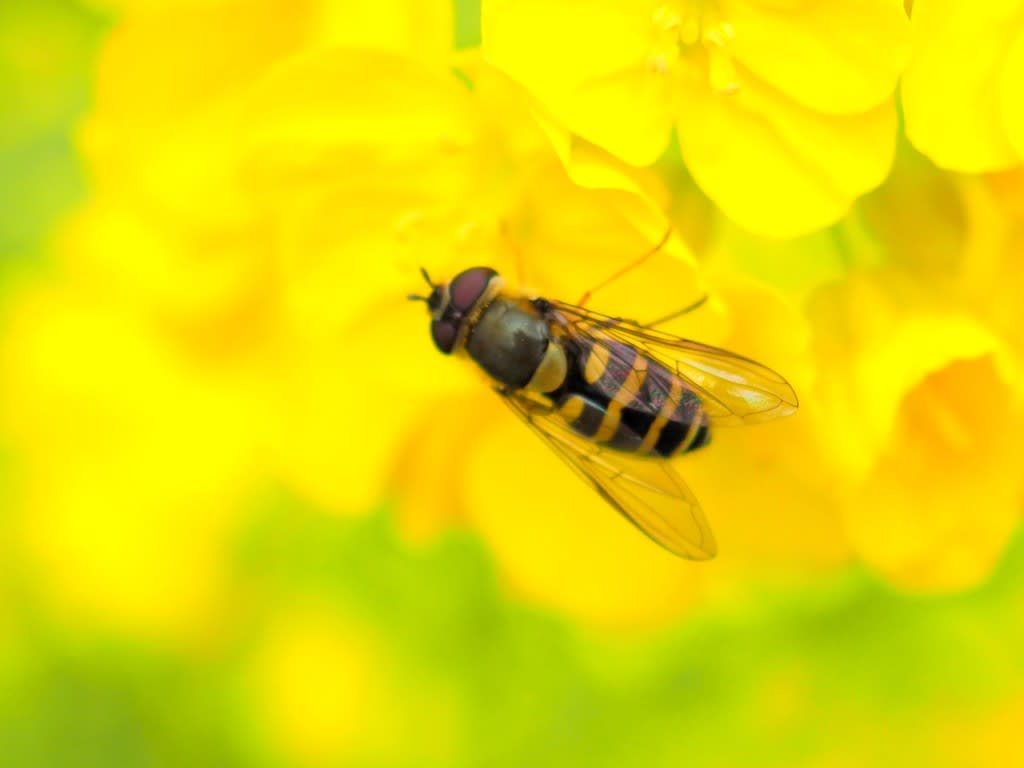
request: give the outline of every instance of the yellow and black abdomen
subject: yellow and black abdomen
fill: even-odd
[[[562,388],[553,396],[560,414],[576,433],[617,450],[666,457],[702,447],[710,441],[709,421],[698,396],[677,376],[660,363],[640,353],[635,347],[609,339],[577,338],[567,349],[569,372]]]

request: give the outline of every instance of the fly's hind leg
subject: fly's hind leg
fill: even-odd
[[[665,246],[672,234],[673,228],[671,223],[656,245],[596,285],[585,292],[576,304],[583,308],[597,291],[613,283],[617,280],[640,266],[646,261],[657,253]]]
[[[690,313],[702,307],[707,301],[709,297],[706,293],[694,302],[678,310],[672,312],[655,320],[641,324],[645,328],[654,328],[665,323]]]

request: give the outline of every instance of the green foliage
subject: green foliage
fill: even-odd
[[[471,48],[479,45],[481,36],[480,27],[480,0],[454,0],[456,29],[455,34],[455,49]]]
[[[246,723],[247,702],[239,700],[237,670],[259,636],[261,625],[285,604],[313,598],[372,627],[390,646],[411,692],[421,680],[441,680],[455,693],[464,736],[456,762],[461,765],[740,765],[789,766],[821,758],[839,748],[871,765],[945,764],[940,750],[915,736],[930,720],[983,710],[1019,689],[1024,673],[1018,650],[1024,638],[1020,611],[1024,550],[1019,544],[991,583],[973,594],[925,600],[895,593],[861,573],[848,573],[801,592],[771,593],[701,614],[665,631],[627,634],[581,628],[509,599],[501,590],[485,552],[472,536],[453,532],[423,548],[398,540],[385,510],[362,521],[342,522],[280,498],[240,538],[235,559],[236,588],[246,612],[238,630],[212,657],[169,652],[56,625],[41,619],[26,621],[0,694],[0,752],[18,756],[17,766],[275,765],[274,759]],[[429,756],[410,743],[398,765],[429,765]]]
[[[10,261],[39,255],[55,219],[84,194],[84,174],[74,151],[74,121],[83,113],[88,101],[94,52],[107,23],[101,16],[70,0],[33,0],[29,2],[8,2],[0,4],[0,211],[0,258],[4,272],[12,268]]]

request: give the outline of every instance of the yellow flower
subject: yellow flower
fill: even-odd
[[[1024,3],[1019,0],[995,0],[981,4],[964,0],[917,0],[912,13],[913,55],[903,79],[902,98],[908,137],[916,147],[941,167],[970,173],[997,170],[1020,164],[1024,156],[1024,29]]]
[[[444,3],[424,4],[402,0],[370,4],[324,0],[213,0],[204,3],[170,2],[151,8],[132,8],[110,35],[99,60],[95,104],[82,130],[85,154],[98,171],[99,192],[131,195],[134,209],[185,230],[180,234],[219,239],[251,223],[245,199],[238,187],[238,135],[245,126],[241,109],[252,85],[287,57],[304,51],[342,45],[380,50],[393,50],[440,67],[447,61],[452,43],[451,7]]]
[[[136,8],[112,31],[100,59],[94,107],[82,131],[82,146],[94,180],[93,196],[57,236],[55,275],[16,293],[3,334],[3,419],[18,450],[23,498],[16,530],[32,573],[59,614],[177,642],[210,642],[220,630],[227,596],[225,549],[252,494],[288,464],[274,456],[279,434],[289,435],[277,404],[291,393],[287,383],[311,370],[304,345],[285,343],[287,295],[278,278],[280,237],[243,189],[237,137],[245,131],[243,107],[252,87],[282,61],[299,50],[342,42],[406,49],[423,60],[441,61],[451,48],[450,7],[440,4],[409,10],[408,25],[388,26],[381,20],[402,4],[379,4],[358,23],[340,25],[325,12],[340,5],[255,0],[251,2],[166,3],[159,9]],[[356,496],[362,510],[380,497]]]
[[[259,1],[182,7],[130,14],[111,37],[101,59],[97,103],[82,132],[87,155],[96,168],[97,193],[70,237],[65,257],[74,273],[105,294],[134,304],[190,356],[202,356],[205,363],[263,367],[264,384],[286,403],[294,399],[295,411],[273,421],[286,434],[318,429],[320,415],[302,410],[313,387],[327,400],[333,375],[346,376],[345,366],[324,367],[306,354],[338,359],[336,353],[310,348],[307,333],[326,343],[338,308],[357,316],[376,289],[403,296],[408,283],[380,283],[387,270],[372,270],[375,258],[336,260],[329,228],[308,229],[301,218],[317,210],[315,201],[292,201],[268,212],[258,194],[259,165],[250,141],[252,91],[295,54],[343,43],[368,49],[363,63],[372,69],[388,49],[400,49],[408,60],[421,59],[427,71],[447,59],[451,45],[451,10],[446,4],[383,3],[338,23],[341,4]],[[333,450],[298,455],[286,450],[279,463],[335,478]],[[341,496],[330,499],[336,507],[366,509],[373,503],[382,480],[378,471],[373,495],[338,479],[334,483]],[[391,233],[394,223],[363,217],[350,206],[356,237],[382,227]],[[330,288],[337,279],[356,280],[362,289],[340,304]],[[376,456],[373,441],[393,433],[383,421],[362,439],[368,460]],[[408,120],[403,141],[412,142],[413,120]],[[285,342],[285,326],[303,337]],[[430,113],[442,117],[448,102],[441,102]],[[367,82],[362,71],[349,82]],[[400,23],[383,23],[397,13]],[[285,439],[285,446],[304,443]]]
[[[253,491],[259,478],[254,433],[263,418],[255,390],[190,365],[158,334],[141,323],[129,308],[99,303],[93,291],[52,284],[23,293],[10,311],[0,363],[4,426],[18,453],[20,506],[10,531],[47,606],[61,618],[85,625],[111,626],[166,643],[191,645],[213,642],[221,631],[229,589],[223,551],[240,518],[241,504]]]
[[[420,288],[419,265],[442,277],[475,262],[489,263],[547,294],[572,300],[656,241],[666,226],[652,200],[666,200],[654,175],[621,167],[595,147],[575,146],[574,185],[518,88],[470,56],[458,62],[473,89],[432,62],[378,49],[298,49],[287,24],[277,39],[270,15],[245,17],[195,7],[173,19],[179,42],[234,25],[223,39],[229,49],[192,47],[188,67],[173,67],[173,53],[151,74],[168,99],[148,98],[141,73],[127,66],[146,50],[158,50],[171,16],[132,16],[112,39],[100,80],[100,100],[84,135],[99,189],[61,241],[66,278],[93,312],[106,303],[187,379],[239,387],[242,430],[225,425],[224,459],[258,467],[333,510],[358,513],[371,507],[398,475],[398,513],[412,535],[428,533],[453,520],[472,521],[488,537],[508,578],[536,599],[597,621],[653,621],[676,614],[697,596],[692,568],[661,552],[621,521],[521,427],[470,370],[440,356],[430,342],[422,307],[405,301],[405,293]],[[600,293],[600,309],[619,314],[665,314],[703,292],[683,243],[673,239],[657,263],[625,283]],[[147,406],[176,425],[193,423],[159,392],[174,392],[174,377],[162,372],[141,389],[114,367],[105,397],[138,405],[137,429],[145,429]],[[510,483],[507,462],[480,459],[515,444],[531,483],[517,494],[495,493],[477,503],[478,494]],[[180,443],[158,441],[135,458],[149,468],[179,464]],[[705,316],[717,319],[704,338],[728,334],[728,308],[721,298]],[[13,401],[30,405],[46,389],[26,380]],[[229,520],[243,499],[228,487],[221,501]],[[226,69],[217,65],[235,44],[250,51]],[[38,337],[26,330],[17,360],[31,354]],[[101,549],[92,554],[99,565],[124,573]],[[558,572],[568,551],[580,564],[570,575]],[[70,418],[67,429],[87,436],[93,426]],[[529,494],[556,487],[542,505]],[[759,352],[741,333],[739,350]],[[605,567],[613,549],[621,570]],[[197,82],[208,67],[221,76]],[[547,512],[531,523],[525,514]],[[118,503],[110,517],[126,514]]]
[[[706,222],[707,207],[680,208],[653,170],[632,168],[613,157],[614,143],[584,133],[543,102],[471,53],[457,56],[452,74],[437,47],[411,56],[370,37],[366,46],[325,46],[318,13],[277,29],[269,6],[258,2],[242,23],[219,6],[173,14],[177,39],[197,41],[187,66],[176,66],[177,47],[148,74],[169,96],[151,99],[133,63],[165,40],[165,14],[133,14],[112,39],[84,137],[98,190],[63,233],[59,284],[25,294],[7,343],[9,419],[27,446],[37,479],[29,498],[38,566],[66,558],[85,574],[94,615],[138,627],[177,626],[216,610],[217,596],[156,600],[167,584],[124,576],[157,557],[155,536],[133,561],[114,551],[75,538],[94,505],[73,506],[71,497],[110,499],[107,530],[129,510],[176,542],[202,524],[193,570],[216,584],[216,552],[254,487],[278,481],[332,511],[361,514],[390,494],[404,533],[414,541],[454,523],[469,525],[486,540],[509,586],[529,599],[595,623],[654,624],[751,577],[833,567],[857,553],[899,584],[932,588],[964,585],[986,573],[1012,527],[1015,487],[1005,472],[971,538],[957,500],[994,480],[986,472],[1005,467],[1014,445],[995,412],[1012,413],[1017,381],[1007,342],[972,306],[942,306],[943,276],[922,269],[906,280],[900,272],[927,262],[904,236],[893,238],[893,263],[876,269],[864,242],[853,264],[825,245],[884,218],[868,203],[833,231],[774,246],[755,269],[733,254],[741,228]],[[679,236],[637,272],[596,294],[590,306],[613,315],[655,318],[709,293],[707,305],[669,330],[761,359],[786,374],[802,397],[801,411],[785,423],[717,433],[713,447],[678,462],[718,531],[722,557],[701,567],[677,561],[628,527],[516,420],[472,370],[435,352],[422,307],[404,299],[421,286],[420,265],[442,280],[473,264],[490,264],[529,289],[571,302],[649,247],[662,235],[669,207],[703,267]],[[765,125],[779,126],[780,108],[849,126],[867,114],[887,115],[899,44],[868,65],[855,45],[831,75],[853,81],[853,68],[870,74],[836,94],[760,59],[754,30],[792,33],[835,23],[808,6],[785,10],[720,4],[737,26],[737,94],[700,94],[724,115],[773,83]],[[63,347],[84,348],[78,326],[108,343],[112,362],[90,378],[72,376],[78,356],[54,367]],[[118,450],[89,451],[99,427],[72,408],[84,389],[105,411],[131,415],[105,433]],[[816,204],[774,191],[765,217],[785,229]],[[971,410],[948,395],[965,381],[984,383],[987,409]],[[50,453],[48,413],[61,413],[73,454]],[[91,468],[131,466],[140,485],[105,494],[110,477]],[[198,417],[217,425],[218,440],[184,457]],[[67,498],[47,490],[46,477],[80,470]],[[70,568],[53,570],[54,599],[70,601]],[[649,82],[696,88],[685,76],[642,70]],[[906,500],[920,496],[944,512],[922,518]],[[167,466],[178,467],[176,495],[154,479]],[[246,49],[245,57],[202,42],[223,26],[222,44]],[[729,187],[746,196],[753,185],[732,179]],[[765,168],[747,157],[758,184]],[[702,182],[680,133],[685,160]],[[899,463],[914,456],[916,475]],[[56,331],[38,314],[61,320]],[[961,461],[968,445],[978,460]],[[178,512],[190,500],[195,516]]]
[[[30,309],[7,340],[11,410],[28,442],[48,434],[42,414],[63,413],[65,439],[88,446],[98,432],[115,441],[120,453],[81,450],[62,462],[42,445],[31,452],[41,479],[28,503],[40,547],[31,550],[42,569],[62,557],[69,570],[52,569],[55,600],[85,598],[97,618],[144,631],[147,626],[204,625],[195,618],[218,605],[211,595],[180,590],[175,601],[162,591],[175,585],[141,577],[180,570],[159,558],[153,548],[196,531],[188,521],[207,521],[202,547],[170,544],[167,554],[217,552],[248,491],[229,472],[206,474],[207,456],[176,435],[176,428],[192,439],[203,431],[195,419],[215,408],[222,388],[239,387],[231,407],[207,422],[225,441],[208,443],[218,461],[254,470],[258,466],[334,510],[363,512],[380,498],[409,427],[434,396],[467,389],[470,373],[435,353],[420,309],[403,299],[419,285],[419,263],[444,274],[473,259],[512,265],[508,241],[550,238],[544,253],[563,251],[567,218],[575,208],[594,229],[578,261],[606,274],[661,233],[646,201],[632,207],[623,192],[583,192],[571,186],[525,108],[517,114],[515,89],[480,77],[474,94],[433,65],[380,50],[334,51],[294,57],[295,34],[254,7],[252,15],[192,7],[179,14],[134,15],[113,36],[101,72],[98,107],[89,119],[85,144],[97,178],[97,194],[72,222],[61,246],[65,287],[48,299],[49,317],[100,316],[99,327],[69,320],[55,337]],[[79,326],[106,342],[120,364],[101,367],[97,397],[106,410],[133,409],[124,427],[103,429],[70,407],[85,379],[31,362],[58,358],[61,347],[89,348],[71,332]],[[122,549],[94,546],[76,533],[86,524],[103,537],[125,516],[160,534],[150,540],[125,534]],[[43,480],[71,467],[95,484],[95,499],[109,502],[102,516],[90,505],[72,503],[87,490],[69,481],[61,497]],[[104,469],[130,466],[140,485],[103,493],[121,478],[90,470],[89,456]],[[216,584],[216,563],[183,566],[201,583]],[[699,293],[686,261],[671,261],[679,275],[675,285]],[[138,350],[131,353],[102,329],[120,324]],[[582,274],[563,281],[564,291],[578,294],[589,279]],[[76,592],[69,580],[74,572],[99,574]],[[179,391],[193,386],[212,400],[194,404]],[[176,66],[177,45],[190,40],[188,66]],[[167,41],[170,28],[177,43],[162,57],[145,57]],[[174,481],[177,494],[161,495],[158,475]],[[562,280],[562,271],[537,269],[532,278]],[[432,507],[455,508],[450,488]],[[160,361],[136,372],[147,349]],[[221,27],[218,46],[199,45]],[[534,182],[555,177],[554,189]],[[481,103],[510,107],[487,112]],[[131,613],[147,605],[152,617]]]
[[[1016,528],[1024,487],[1013,467],[1022,448],[1021,315],[1019,309],[1024,286],[1016,277],[1024,197],[1016,174],[965,183],[938,170],[914,152],[901,152],[892,177],[831,231],[786,243],[769,244],[724,229],[714,249],[727,270],[747,269],[774,283],[803,309],[812,347],[814,379],[801,388],[801,413],[813,413],[826,469],[809,470],[806,476],[833,483],[834,506],[828,511],[854,553],[891,582],[911,590],[954,590],[980,583],[989,575]],[[812,519],[821,502],[796,518],[796,524]]]
[[[881,183],[889,169],[897,130],[893,91],[907,55],[907,22],[901,2],[894,0],[770,3],[741,0],[713,2],[670,2],[490,0],[483,5],[483,45],[486,58],[525,86],[550,116],[576,134],[635,165],[649,165],[665,150],[674,125],[684,160],[699,185],[726,214],[754,232],[788,237],[828,225],[842,216],[856,197]]]
[[[912,589],[958,589],[978,583],[989,574],[1017,525],[1024,481],[1015,469],[1020,454],[1022,419],[1020,378],[1007,346],[971,313],[938,303],[912,274],[893,268],[847,278],[843,283],[823,288],[814,296],[810,317],[815,328],[818,369],[830,373],[820,378],[816,394],[825,415],[825,428],[837,436],[828,446],[848,485],[841,494],[849,538],[859,555],[897,584]]]

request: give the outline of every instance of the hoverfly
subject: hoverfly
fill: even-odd
[[[605,315],[571,304],[509,289],[495,269],[479,266],[464,270],[446,283],[434,283],[425,270],[420,270],[431,289],[429,296],[409,295],[410,299],[426,302],[431,316],[431,336],[438,349],[446,355],[467,355],[488,375],[501,398],[528,426],[610,504],[650,538],[678,556],[696,560],[712,559],[717,550],[713,535],[695,496],[666,459],[707,446],[714,426],[757,423],[788,415],[799,406],[795,391],[780,374],[746,357],[657,330],[654,326]]]

